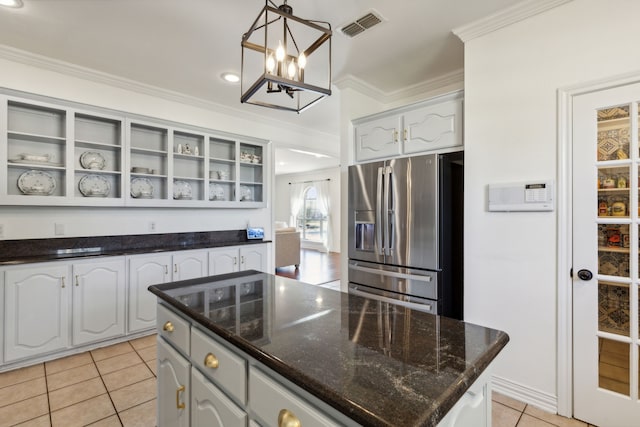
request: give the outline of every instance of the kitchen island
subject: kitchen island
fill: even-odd
[[[235,273],[152,286],[148,289],[159,297],[158,316],[159,343],[158,350],[158,426],[216,425],[233,426],[308,426],[346,425],[383,426],[490,425],[490,363],[508,342],[508,336],[503,332],[378,301],[335,291],[256,271]]]

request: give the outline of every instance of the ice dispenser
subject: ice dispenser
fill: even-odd
[[[375,211],[363,210],[359,211],[355,210],[355,249],[361,251],[366,251],[373,252],[375,249]]]

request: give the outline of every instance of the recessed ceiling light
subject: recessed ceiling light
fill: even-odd
[[[234,73],[228,72],[221,74],[221,78],[225,81],[229,83],[237,83],[241,80],[240,79],[239,75]]]
[[[8,7],[17,8],[23,7],[23,3],[22,0],[0,0],[0,6],[4,6]]]

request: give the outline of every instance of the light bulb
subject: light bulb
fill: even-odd
[[[304,52],[301,52],[298,59],[298,65],[300,69],[304,69],[307,63],[307,60],[305,55]]]
[[[290,79],[293,79],[295,77],[296,71],[296,66],[293,60],[294,59],[292,59],[288,67],[288,75]]]
[[[272,74],[275,68],[275,62],[274,58],[272,54],[269,54],[269,55],[266,60],[266,69],[268,73]]]
[[[283,46],[281,41],[279,41],[279,44],[277,49],[276,50],[276,58],[280,63],[285,57],[285,50]]]

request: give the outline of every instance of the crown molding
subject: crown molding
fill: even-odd
[[[314,130],[277,119],[269,118],[244,110],[227,106],[211,101],[177,92],[110,74],[93,69],[62,61],[49,57],[18,49],[5,45],[0,44],[0,58],[30,66],[94,82],[182,104],[207,110],[229,116],[236,117],[240,116],[250,121],[273,126],[284,126],[288,128],[307,135],[312,133],[322,137],[335,137],[328,133]]]
[[[421,97],[425,94],[431,93],[445,87],[459,84],[461,89],[464,82],[464,72],[462,68],[449,73],[397,90],[388,92],[384,92],[364,81],[352,75],[347,75],[338,79],[334,80],[334,84],[340,89],[351,89],[367,96],[383,104],[390,104],[411,98]]]
[[[473,22],[456,28],[452,30],[453,34],[459,37],[463,43],[492,32],[512,24],[518,22],[569,2],[573,0],[526,0],[503,10]]]

